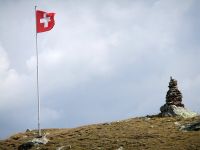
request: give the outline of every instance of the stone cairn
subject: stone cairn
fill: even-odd
[[[184,104],[182,104],[182,95],[180,91],[178,89],[177,85],[177,81],[171,77],[170,76],[169,88],[169,89],[166,96],[166,104],[169,105],[174,105],[178,107],[184,107]]]
[[[184,109],[184,104],[182,104],[182,95],[180,91],[178,90],[177,81],[171,77],[170,76],[169,89],[167,92],[166,97],[166,103],[162,106],[160,108],[161,113],[159,114],[162,116],[174,116],[176,115],[174,111],[174,106],[177,107],[183,107]]]
[[[198,114],[189,110],[184,107],[184,104],[182,104],[182,95],[180,91],[178,90],[177,81],[171,77],[170,76],[169,89],[166,95],[166,103],[162,106],[160,108],[161,113],[158,115],[162,117],[176,116],[180,116],[184,118],[189,118],[197,116]]]

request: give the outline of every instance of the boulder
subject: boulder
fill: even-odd
[[[164,104],[166,105],[161,106],[160,111],[161,111],[160,115],[163,117],[167,117],[180,116],[184,118],[191,118],[197,116],[198,114],[187,109],[183,107],[178,107],[174,105],[170,105]]]
[[[29,142],[21,144],[18,148],[18,150],[27,150],[31,149],[34,145],[34,143],[32,142]]]
[[[197,123],[192,123],[185,126],[183,126],[182,130],[185,131],[200,131],[200,122],[195,122]]]
[[[18,150],[28,150],[37,145],[43,144],[47,144],[49,140],[45,137],[47,136],[40,136],[42,137],[38,137],[33,139],[32,140],[22,144],[18,147]]]

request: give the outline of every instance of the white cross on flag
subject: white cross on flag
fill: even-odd
[[[43,11],[37,10],[36,13],[36,23],[37,33],[41,32],[45,32],[50,30],[54,27],[55,23],[54,18],[55,13],[48,13]]]

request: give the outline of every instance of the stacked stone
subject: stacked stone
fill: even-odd
[[[166,95],[166,103],[162,106],[160,108],[161,113],[158,115],[162,117],[176,116],[180,116],[185,118],[189,118],[197,116],[198,114],[189,110],[184,107],[184,104],[182,104],[182,95],[180,91],[178,89],[177,85],[177,81],[171,77],[170,76],[169,89]]]
[[[184,104],[182,104],[182,95],[180,91],[178,89],[177,85],[177,81],[171,77],[170,76],[169,89],[167,92],[166,97],[166,103],[162,106],[160,108],[161,113],[159,114],[162,116],[176,116],[175,109],[174,111],[175,107],[181,108],[184,108]]]
[[[178,107],[184,107],[184,104],[182,104],[182,95],[180,91],[178,89],[177,85],[177,81],[171,77],[170,76],[169,88],[169,89],[166,96],[166,104],[169,105],[174,105]]]

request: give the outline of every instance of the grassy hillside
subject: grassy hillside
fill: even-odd
[[[195,150],[200,149],[200,131],[181,131],[180,128],[190,123],[196,122],[200,122],[200,115],[198,117],[187,119],[176,117],[167,117],[163,118],[155,117],[146,117],[136,118],[114,122],[84,126],[76,128],[68,129],[47,129],[43,130],[49,140],[49,142],[45,145],[41,145],[35,146],[31,149],[50,150],[56,149],[65,150],[69,149],[76,150],[123,150],[146,149],[150,149],[154,150],[161,149],[181,150],[182,149]],[[19,145],[27,142],[35,137],[36,137],[36,131],[31,131],[29,132],[21,133],[14,135],[7,139],[0,142],[0,149],[4,150],[9,149],[7,150],[17,149]]]

